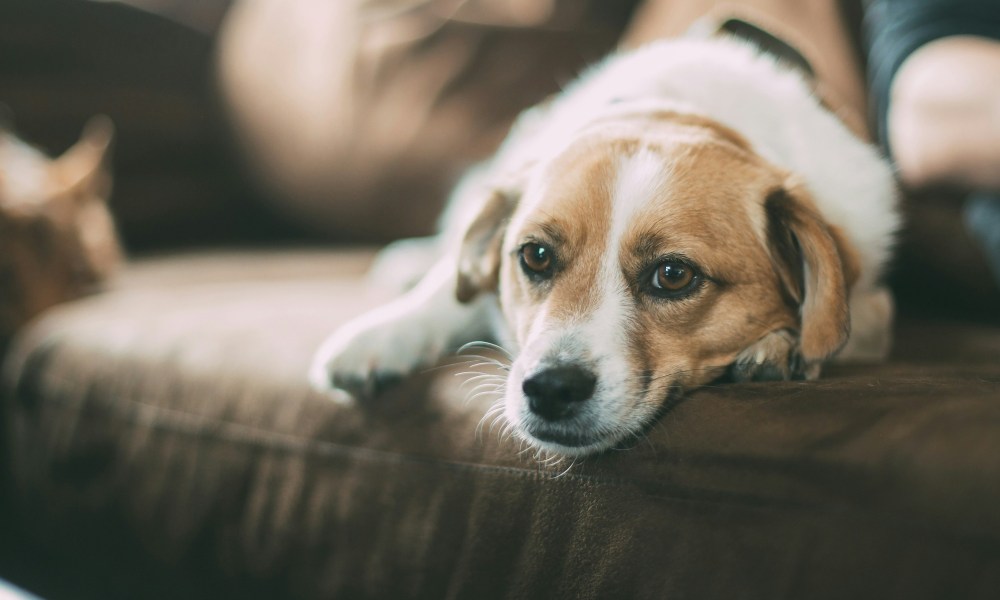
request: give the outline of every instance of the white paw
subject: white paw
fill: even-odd
[[[436,362],[443,352],[444,342],[436,338],[426,325],[418,319],[379,318],[385,314],[377,311],[347,324],[330,336],[321,346],[314,357],[309,374],[310,383],[316,390],[329,393],[332,388],[344,390],[358,399],[371,397],[420,368]]]
[[[740,353],[731,367],[729,374],[734,381],[753,381],[812,380],[818,378],[822,365],[818,362],[805,364],[798,352],[798,341],[792,333],[786,330],[777,330],[769,333]]]

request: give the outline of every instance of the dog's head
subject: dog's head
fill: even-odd
[[[640,431],[672,396],[728,374],[738,379],[809,376],[845,342],[849,329],[847,293],[857,268],[840,234],[822,220],[803,184],[757,155],[741,136],[705,118],[666,113],[638,118],[623,117],[590,128],[553,157],[524,170],[515,184],[495,191],[467,232],[461,259],[458,295],[463,302],[483,291],[497,291],[517,352],[507,382],[505,414],[522,436],[542,448],[564,454],[583,454],[606,448]]]

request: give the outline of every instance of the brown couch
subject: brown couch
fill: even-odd
[[[709,386],[674,404],[634,446],[567,465],[543,465],[488,425],[476,432],[489,399],[468,400],[455,365],[428,371],[366,406],[338,406],[309,390],[304,377],[310,354],[328,330],[377,301],[362,285],[371,252],[303,244],[302,239],[256,230],[230,232],[228,247],[208,249],[168,240],[136,258],[110,292],[53,309],[21,333],[4,360],[0,404],[0,575],[49,598],[994,598],[1000,594],[1000,328],[994,312],[972,320],[973,306],[992,308],[997,290],[970,292],[977,275],[941,257],[969,248],[954,242],[931,254],[927,242],[909,244],[897,282],[904,308],[891,361],[879,366],[831,367],[820,381]],[[232,207],[228,205],[170,213],[177,219],[214,219]],[[935,214],[926,236],[947,234],[946,220]],[[143,172],[128,169],[119,176],[140,183]],[[172,173],[194,168],[182,160]]]

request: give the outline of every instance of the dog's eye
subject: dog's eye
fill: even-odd
[[[523,269],[530,275],[542,275],[546,273],[552,265],[552,251],[547,247],[538,243],[530,242],[521,247],[520,254],[520,261]]]
[[[651,282],[653,288],[659,292],[671,295],[683,293],[692,287],[696,281],[697,277],[694,269],[685,263],[673,260],[669,260],[661,263],[657,266],[652,275]]]

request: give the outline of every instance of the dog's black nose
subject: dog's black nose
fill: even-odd
[[[529,407],[532,412],[547,420],[556,420],[568,417],[572,414],[579,403],[591,397],[596,385],[596,375],[580,367],[570,366],[552,368],[541,371],[524,380],[521,388],[528,400]]]

